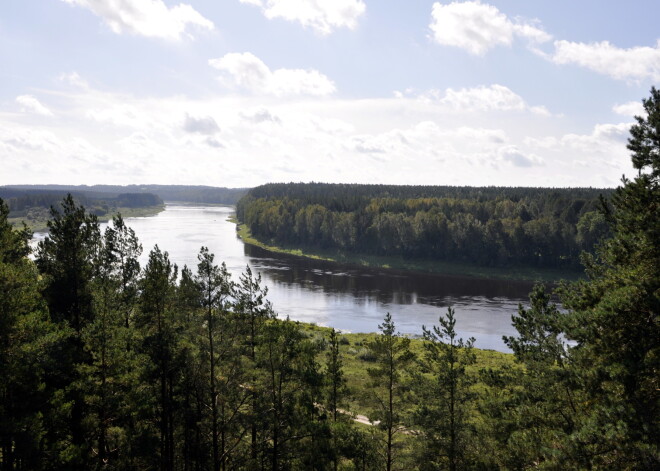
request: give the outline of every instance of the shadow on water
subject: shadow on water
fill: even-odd
[[[446,306],[445,299],[478,298],[495,301],[502,299],[525,302],[533,286],[532,282],[520,281],[480,279],[472,277],[408,272],[398,270],[373,268],[304,258],[285,254],[274,254],[256,246],[244,245],[244,252],[254,266],[265,273],[276,282],[288,284],[297,284],[313,290],[317,289],[325,293],[349,293],[356,297],[368,295],[383,303],[406,304],[427,304],[437,306]]]

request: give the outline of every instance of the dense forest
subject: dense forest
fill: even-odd
[[[103,197],[113,198],[123,193],[152,193],[166,201],[233,205],[243,196],[247,193],[248,189],[244,188],[232,188],[191,185],[128,185],[124,186],[114,185],[15,185],[0,187],[0,197],[6,198],[2,192],[12,190],[17,191],[44,192],[64,194],[69,193],[99,198]]]
[[[526,266],[576,269],[580,267],[579,255],[583,251],[592,252],[597,241],[609,233],[601,211],[599,195],[609,196],[612,190],[576,188],[572,189],[472,187],[397,186],[310,183],[306,184],[269,184],[252,189],[237,205],[238,220],[247,225],[255,238],[277,246],[329,249],[361,254],[397,256],[413,259],[461,262],[494,267]]]
[[[117,213],[120,208],[124,210],[163,207],[163,199],[154,194],[148,193],[122,193],[118,194],[100,193],[73,193],[39,190],[22,190],[14,188],[0,187],[0,198],[3,198],[9,210],[9,217],[18,220],[23,220],[36,225],[44,225],[51,207],[61,208],[61,201],[70,193],[77,203],[85,206],[90,213],[106,219]]]
[[[637,176],[614,191],[600,212],[611,232],[584,260],[588,279],[559,287],[563,309],[558,309],[540,284],[531,292],[529,309],[521,306],[511,319],[519,335],[505,339],[515,361],[497,364],[484,362],[485,353],[476,351],[473,340],[457,338],[452,308],[439,317],[437,326],[424,327],[422,341],[399,335],[389,314],[357,356],[362,380],[347,382],[348,337],[331,330],[315,330],[276,316],[259,277],[247,269],[236,281],[205,247],[200,248],[197,267],[179,269],[157,245],[150,252],[145,267],[138,262],[143,247],[119,215],[102,233],[97,220],[69,196],[51,212],[50,232],[30,259],[29,231],[15,229],[7,222],[8,206],[0,201],[0,468],[4,470],[396,470],[538,469],[653,470],[660,468],[660,377],[660,90],[643,102],[648,115],[632,127],[629,147]],[[370,425],[357,424],[350,414],[355,393],[370,398],[366,410]]]

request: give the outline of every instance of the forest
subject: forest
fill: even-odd
[[[257,239],[274,246],[315,248],[359,254],[397,256],[413,260],[417,259],[459,262],[491,267],[524,266],[575,270],[580,268],[580,252],[592,252],[597,241],[608,235],[608,227],[600,210],[600,196],[610,196],[612,190],[579,188],[559,189],[538,188],[405,186],[309,183],[305,184],[269,184],[252,189],[237,204],[237,217]]]
[[[90,213],[100,216],[116,213],[119,208],[140,208],[162,206],[164,201],[155,194],[147,193],[122,193],[118,194],[96,193],[73,193],[39,190],[21,190],[13,188],[0,187],[0,198],[3,198],[9,210],[9,217],[16,218],[25,218],[32,221],[36,216],[40,217],[52,207],[61,208],[61,202],[69,193],[77,203],[85,206]]]
[[[400,335],[388,314],[375,335],[366,336],[358,343],[355,336],[306,326],[276,315],[259,276],[247,268],[236,281],[205,247],[200,248],[197,267],[178,268],[158,245],[151,249],[145,267],[138,262],[143,247],[119,214],[102,233],[97,218],[69,196],[51,210],[50,231],[30,258],[30,231],[9,225],[7,204],[0,201],[0,468],[4,470],[445,470],[539,469],[655,470],[660,467],[659,379],[660,347],[660,90],[643,102],[647,115],[632,126],[629,146],[637,176],[624,180],[599,210],[610,234],[582,257],[588,279],[561,285],[556,293],[564,306],[559,309],[541,284],[533,288],[529,304],[511,315],[518,334],[504,339],[513,353],[503,361],[491,361],[495,354],[475,349],[473,339],[457,338],[453,309],[439,316],[437,325],[424,327],[422,340]],[[356,412],[367,416],[366,424],[353,421]]]
[[[138,194],[151,193],[166,201],[234,205],[247,192],[247,188],[230,188],[195,185],[159,185],[147,184],[145,185],[21,185],[15,185],[0,187],[0,197],[6,198],[3,192],[13,191],[18,192],[41,192],[65,194],[69,193],[83,195],[88,197],[107,198],[114,198],[123,193],[129,193]]]

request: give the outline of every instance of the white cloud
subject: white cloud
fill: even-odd
[[[315,70],[291,69],[283,69],[271,70],[262,60],[247,51],[246,53],[229,53],[220,58],[209,60],[209,64],[223,73],[220,79],[226,85],[239,87],[256,94],[260,94],[280,96],[293,95],[307,95],[322,96],[332,94],[335,90],[334,84],[329,78]]]
[[[53,113],[49,109],[39,102],[37,98],[31,95],[21,95],[16,97],[15,101],[21,106],[21,111],[26,112],[33,113],[44,116],[53,116]]]
[[[618,114],[631,117],[636,116],[645,116],[646,112],[641,101],[633,101],[622,104],[613,106],[613,111]]]
[[[126,32],[149,37],[174,40],[180,39],[191,26],[212,31],[214,27],[212,22],[204,17],[191,6],[183,3],[170,8],[161,0],[61,0],[67,3],[79,6],[87,9],[103,19],[113,32],[119,34]]]
[[[470,1],[466,2],[453,2],[449,4],[434,3],[432,9],[432,20],[430,26],[432,33],[432,37],[438,44],[457,47],[476,55],[482,55],[490,49],[500,45],[510,46],[516,37],[523,38],[534,43],[545,42],[551,39],[550,35],[532,23],[520,20],[512,21],[495,7],[478,1]]]
[[[550,57],[555,64],[575,64],[619,80],[636,81],[648,79],[653,80],[660,80],[660,39],[654,47],[636,47],[625,49],[613,45],[607,41],[592,43],[579,43],[562,40],[554,42],[555,50]]]
[[[358,18],[366,11],[366,4],[361,0],[240,0],[241,3],[253,5],[260,7],[267,19],[280,18],[290,21],[297,21],[305,27],[311,27],[319,33],[326,35],[331,33],[334,29],[343,27],[351,29],[356,27]]]
[[[273,123],[280,124],[281,120],[278,116],[273,114],[266,108],[261,107],[257,109],[245,112],[241,112],[241,117],[248,121],[255,123]]]
[[[220,132],[220,128],[212,116],[206,116],[194,117],[186,113],[183,125],[183,129],[188,132],[208,135],[212,135]]]
[[[543,160],[534,154],[530,154],[526,155],[521,152],[517,146],[513,145],[510,145],[499,148],[497,151],[497,159],[508,162],[517,167],[530,167],[544,164]]]
[[[504,85],[495,84],[486,86],[482,85],[477,87],[457,89],[448,88],[444,91],[438,90],[432,90],[416,95],[420,100],[454,110],[464,112],[514,111],[528,111],[541,116],[550,116],[550,112],[543,106],[529,106],[522,97]],[[408,90],[404,92],[395,92],[395,97],[402,98],[410,95],[415,96],[413,91]]]
[[[346,99],[322,97],[270,99],[250,94],[220,94],[196,99],[184,96],[142,97],[60,85],[61,89],[48,92],[60,98],[58,113],[67,119],[45,121],[36,116],[0,111],[0,160],[7,163],[0,183],[17,182],[29,175],[32,182],[94,183],[98,182],[133,183],[150,180],[166,183],[250,186],[272,181],[311,181],[416,184],[574,186],[616,184],[622,173],[632,172],[625,145],[627,123],[598,125],[584,134],[571,134],[567,124],[553,116],[538,116],[523,99],[504,86],[488,86],[425,94],[421,97],[408,90],[401,98]]]
[[[82,89],[89,89],[89,85],[87,81],[81,77],[78,73],[74,71],[75,72],[61,74],[59,78],[61,81],[75,87]]]

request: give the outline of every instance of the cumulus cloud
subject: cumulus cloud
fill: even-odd
[[[641,101],[633,101],[618,105],[613,106],[613,111],[618,114],[625,116],[645,116],[646,112]]]
[[[319,33],[325,35],[329,34],[335,29],[345,27],[353,30],[357,24],[357,19],[366,11],[366,4],[361,0],[240,0],[241,3],[248,4],[260,7],[265,16],[270,19],[281,18],[290,21],[297,21],[305,27],[310,27]]]
[[[21,106],[21,110],[24,112],[32,113],[44,116],[53,116],[53,113],[45,106],[35,97],[31,95],[21,95],[15,98],[17,103]]]
[[[517,19],[513,21],[495,7],[491,5],[481,3],[477,1],[453,2],[449,4],[434,3],[432,9],[432,20],[430,26],[433,40],[442,45],[453,46],[463,49],[474,55],[484,55],[488,50],[498,46],[510,46],[515,38],[522,38],[533,43],[547,42],[551,39],[550,35],[532,23]]]
[[[67,3],[85,8],[91,11],[105,22],[115,34],[128,33],[162,39],[179,40],[192,26],[201,29],[211,30],[215,27],[212,22],[204,17],[191,6],[183,3],[170,8],[161,0],[61,0]]]
[[[552,61],[557,64],[575,64],[619,80],[636,81],[647,79],[660,80],[660,39],[654,47],[635,47],[626,49],[617,47],[606,41],[591,43],[579,43],[562,40],[554,42],[555,50],[551,57]]]
[[[328,77],[315,70],[293,69],[282,69],[271,70],[266,64],[253,54],[247,53],[229,53],[220,58],[208,60],[211,66],[222,72],[220,79],[225,85],[239,87],[256,94],[261,94],[278,96],[295,95],[309,95],[318,96],[329,95],[335,91],[335,85]]]
[[[208,135],[212,135],[218,133],[220,129],[216,121],[210,116],[195,117],[188,114],[186,114],[183,125],[183,129],[188,132]]]

